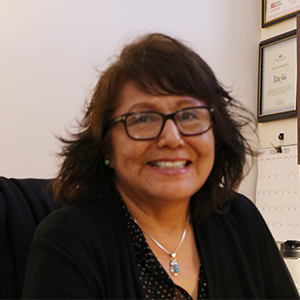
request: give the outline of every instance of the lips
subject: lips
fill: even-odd
[[[188,163],[188,161],[186,160],[180,160],[178,161],[158,161],[150,162],[150,165],[157,168],[162,169],[181,169],[186,167]]]

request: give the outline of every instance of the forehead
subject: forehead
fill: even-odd
[[[145,92],[141,90],[132,82],[127,82],[124,86],[121,91],[118,101],[118,104],[114,116],[130,112],[142,110],[151,110],[160,111],[164,113],[168,113],[185,107],[198,106],[202,106],[206,105],[206,102],[189,96],[175,95],[156,95]]]

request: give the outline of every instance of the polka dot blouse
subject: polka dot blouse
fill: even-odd
[[[134,220],[120,196],[122,209],[133,244],[136,257],[137,258],[140,283],[142,287],[145,299],[187,299],[192,300],[192,297],[181,287],[175,284],[156,258],[148,245],[144,236],[139,226],[134,221]],[[198,299],[208,299],[208,288],[204,270],[203,271],[203,266],[200,266],[198,286]]]

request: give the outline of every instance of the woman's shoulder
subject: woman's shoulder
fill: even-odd
[[[259,214],[259,212],[254,202],[251,200],[246,196],[240,193],[236,193],[235,195],[229,203],[228,210],[229,213],[234,213],[238,212],[247,214],[249,217],[250,215],[248,214],[253,214],[255,215]]]
[[[237,193],[233,199],[230,203],[228,213],[230,215],[232,215],[245,221],[251,222],[264,227],[266,226],[265,222],[259,210],[254,201],[251,200],[243,194]]]
[[[237,222],[248,223],[248,225],[253,224],[251,223],[257,224],[258,221],[263,222],[264,222],[262,217],[259,211],[254,202],[244,195],[240,193],[236,193],[234,197],[233,197],[231,201],[229,201],[227,208],[224,213],[225,214],[221,214],[221,216],[223,215],[225,219],[236,220]]]
[[[226,232],[238,232],[242,234],[246,232],[251,232],[256,231],[256,233],[268,230],[264,220],[261,215],[254,202],[252,201],[244,195],[237,192],[232,199],[226,203],[226,208],[222,212],[216,213],[212,213],[202,225],[201,227],[205,228],[206,230],[210,227],[211,228],[222,228],[222,231]]]
[[[35,234],[35,239],[45,235],[60,235],[64,236],[69,235],[74,235],[79,236],[80,234],[85,235],[89,231],[89,235],[96,234],[105,234],[106,230],[104,229],[113,229],[113,224],[116,224],[115,220],[118,219],[118,209],[114,206],[118,205],[107,196],[100,196],[85,201],[81,201],[59,209],[47,216],[39,225]]]

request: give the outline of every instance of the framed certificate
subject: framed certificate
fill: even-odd
[[[262,27],[265,27],[297,15],[300,11],[300,0],[262,0]]]
[[[259,45],[259,80],[258,103],[258,122],[264,122],[298,116],[297,115],[296,108],[297,74],[297,41],[296,30],[294,30],[261,42]]]

